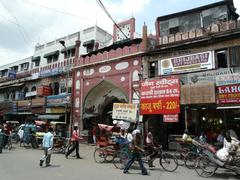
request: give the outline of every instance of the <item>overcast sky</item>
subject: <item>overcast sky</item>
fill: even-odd
[[[12,62],[31,56],[34,51],[34,46],[38,43],[45,43],[73,33],[85,28],[90,27],[96,24],[100,27],[112,34],[112,22],[103,11],[98,4],[96,0],[0,0],[0,66]],[[141,30],[144,20],[148,26],[149,32],[155,33],[154,24],[157,17],[177,12],[220,1],[221,0],[101,0],[115,21],[119,22],[122,20],[128,19],[133,16],[136,20],[136,28],[138,33],[141,33]],[[240,0],[234,0],[235,6],[237,8],[237,12],[240,13]]]

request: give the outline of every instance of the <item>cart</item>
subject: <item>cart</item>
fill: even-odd
[[[111,162],[113,159],[115,153],[118,148],[117,145],[114,140],[114,133],[117,133],[114,127],[114,126],[103,124],[98,124],[99,134],[99,135],[97,138],[97,147],[94,152],[94,159],[96,163]]]

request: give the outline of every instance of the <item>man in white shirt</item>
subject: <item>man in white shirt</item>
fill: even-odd
[[[51,151],[53,147],[53,139],[54,137],[52,131],[53,133],[53,128],[49,127],[48,132],[49,133],[45,133],[43,138],[42,145],[44,151],[44,155],[42,159],[40,161],[40,166],[42,166],[44,161],[45,161],[46,165],[46,167],[51,166],[50,164],[51,158]]]

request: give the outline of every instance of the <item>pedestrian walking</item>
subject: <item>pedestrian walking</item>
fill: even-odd
[[[0,123],[0,153],[2,153],[3,145],[4,145],[5,135],[3,129],[3,127]]]
[[[92,133],[93,141],[94,145],[96,145],[96,126],[94,125],[92,129]]]
[[[72,134],[71,140],[73,144],[73,145],[65,155],[66,159],[68,159],[68,157],[75,149],[76,151],[76,158],[78,159],[82,159],[79,154],[79,141],[83,139],[79,136],[78,129],[78,128],[79,127],[75,126]]]
[[[54,137],[52,131],[53,133],[53,128],[49,127],[48,130],[48,132],[44,134],[43,140],[42,142],[42,146],[44,151],[44,155],[42,159],[40,161],[40,166],[42,166],[45,160],[46,167],[51,166],[50,161],[51,163],[51,153],[53,146],[53,141]]]
[[[141,148],[142,138],[140,132],[141,131],[136,131],[136,135],[135,133],[134,136],[132,143],[132,155],[128,162],[127,163],[124,169],[123,173],[128,173],[128,171],[135,160],[137,160],[139,163],[142,173],[142,175],[148,175],[148,173],[146,169],[143,164],[142,157],[141,153],[145,151]]]

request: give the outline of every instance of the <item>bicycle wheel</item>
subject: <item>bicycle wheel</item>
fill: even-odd
[[[129,158],[129,155],[124,151],[117,151],[114,156],[112,162],[115,167],[119,169],[123,169],[125,166]]]
[[[159,162],[162,167],[165,171],[171,172],[175,171],[178,167],[178,162],[175,156],[171,154],[167,153],[162,153],[160,158],[159,161],[161,162]]]
[[[105,159],[107,162],[111,162],[113,159],[115,151],[112,147],[106,147],[105,149],[104,147]]]
[[[178,165],[182,166],[186,163],[184,163],[184,159],[185,157],[183,153],[185,152],[177,151],[174,153],[174,155],[178,162]]]
[[[10,143],[12,142],[8,143],[8,150],[11,150],[12,148],[12,143]]]
[[[104,152],[104,148],[97,148],[96,150],[95,148],[94,155],[94,159],[96,163],[103,163],[105,160],[106,156]]]
[[[185,166],[190,169],[192,169],[196,166],[194,164],[198,156],[198,154],[193,152],[188,152],[184,159]]]
[[[203,177],[205,178],[210,177],[214,174],[217,169],[217,165],[216,164],[211,162],[208,158],[209,157],[203,156],[201,156],[197,158],[194,164],[195,170],[199,176]]]

